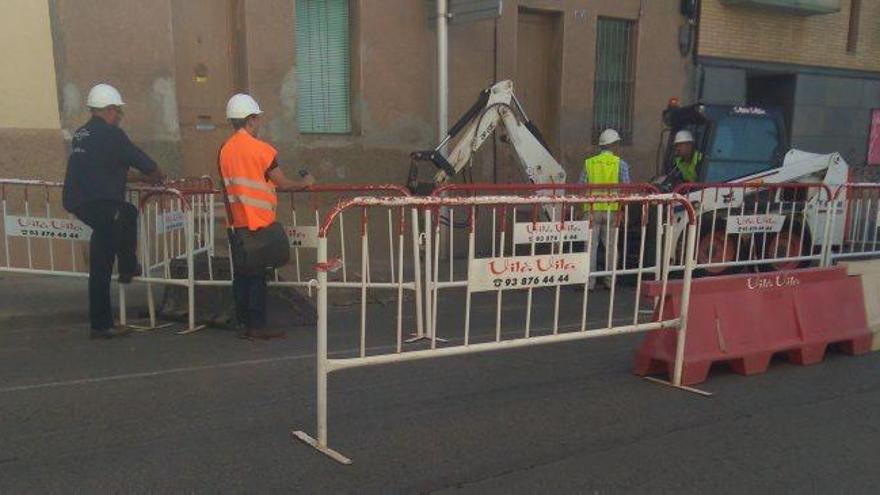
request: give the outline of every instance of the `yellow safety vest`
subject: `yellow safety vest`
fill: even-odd
[[[585,160],[585,170],[589,184],[619,184],[620,164],[621,159],[609,151],[604,151],[596,155]],[[598,211],[617,211],[619,208],[619,204],[615,202],[601,202],[603,203],[584,204],[584,211],[588,211],[591,209]],[[599,196],[612,194],[612,191],[604,190],[595,190],[591,194]]]
[[[680,171],[685,182],[697,182],[698,178],[698,174],[697,167],[702,158],[701,152],[694,150],[691,161],[687,162],[678,157],[675,157],[674,164]]]

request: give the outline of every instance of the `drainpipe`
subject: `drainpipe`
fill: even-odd
[[[448,23],[448,0],[436,0],[437,12],[437,21],[438,85],[438,142],[442,142],[447,133],[448,127],[448,35],[447,27]]]

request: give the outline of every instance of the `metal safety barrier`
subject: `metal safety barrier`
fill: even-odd
[[[831,213],[829,236],[832,241],[832,249],[827,250],[825,265],[830,265],[840,259],[877,257],[880,253],[880,184],[870,183],[850,183],[838,187],[828,208]]]
[[[394,196],[409,196],[408,191],[404,187],[396,185],[315,185],[303,190],[278,193],[279,203],[276,210],[278,221],[285,225],[292,250],[291,264],[283,270],[276,270],[273,278],[269,280],[269,285],[307,288],[316,275],[314,269],[319,224],[321,216],[341,199],[348,197],[371,195]],[[392,263],[394,246],[390,240],[393,236],[393,220],[388,216],[383,232],[371,232],[376,240],[388,240],[387,244],[379,246],[368,243],[368,258],[373,261],[361,270],[359,253],[353,257],[349,255],[361,234],[370,237],[370,232],[363,232],[361,218],[347,223],[342,219],[331,234],[332,240],[340,249],[340,262],[332,283],[340,287],[359,288],[361,283],[359,279],[362,271],[371,283],[393,284],[395,279],[395,268]],[[231,280],[227,277],[218,278],[213,267],[206,272],[207,278],[199,278],[196,285],[228,285]],[[216,190],[213,195],[214,207],[225,215],[222,192]],[[224,224],[220,228],[222,238],[216,244],[224,246],[228,255],[229,247]],[[383,256],[369,255],[371,246],[380,255],[390,252],[388,259]],[[231,259],[227,259],[227,273],[234,274]],[[290,272],[286,278],[284,272]]]
[[[196,248],[197,226],[204,222],[196,222],[196,211],[183,193],[173,188],[144,192],[140,200],[139,215],[139,237],[143,274],[135,280],[147,284],[148,309],[150,325],[142,329],[157,328],[156,307],[152,289],[154,285],[183,286],[187,292],[188,326],[182,333],[189,333],[199,329],[195,321],[195,309],[194,256],[198,250],[211,250],[209,242],[201,241],[205,244]],[[171,268],[174,260],[180,260],[186,264],[186,277],[175,276]],[[121,286],[120,296],[124,298],[124,287]],[[121,308],[125,308],[124,299],[120,303]],[[124,315],[121,323],[126,323]],[[206,225],[200,228],[211,229]]]
[[[696,268],[699,274],[729,274],[753,267],[766,271],[797,268],[822,263],[825,258],[825,252],[835,241],[830,237],[828,207],[832,195],[828,185],[812,183],[737,183],[711,184],[685,183],[678,186],[675,192],[688,198],[697,213]],[[684,214],[676,211],[677,220],[674,231],[673,250],[673,271],[684,267]]]
[[[0,179],[0,200],[2,204],[3,246],[1,271],[16,273],[80,277],[88,277],[88,266],[87,255],[91,229],[63,209],[61,202],[63,183],[35,180]]]
[[[465,264],[467,257],[466,236],[456,236],[456,229],[467,228],[473,220],[481,231],[495,233],[478,241],[477,249],[489,249],[492,255],[519,254],[534,254],[548,250],[582,251],[588,240],[595,244],[601,242],[602,259],[599,264],[600,245],[591,251],[591,264],[602,267],[592,269],[590,286],[603,281],[614,293],[621,278],[650,274],[653,279],[660,278],[663,204],[657,203],[647,210],[626,203],[616,204],[614,208],[597,208],[584,204],[563,211],[557,202],[542,203],[538,208],[490,208],[487,214],[471,219],[467,207],[446,207],[424,213],[425,232],[435,231],[435,235],[426,237],[426,250],[433,252],[435,258],[425,265],[427,323],[424,338],[431,338],[433,334],[430,315],[436,313],[433,301],[440,290],[463,287],[467,284]],[[660,194],[658,188],[648,183],[623,184],[454,184],[438,187],[431,197],[444,198],[474,197],[492,195],[510,195],[554,198],[566,196],[609,196],[621,197]],[[565,232],[557,232],[561,218],[567,220]],[[527,305],[531,303],[532,295],[530,290]],[[585,205],[591,207],[588,212],[583,211]],[[593,226],[588,236],[588,225]]]
[[[88,252],[91,229],[62,208],[63,183],[51,181],[15,179],[0,179],[0,207],[2,211],[2,247],[0,271],[13,273],[83,278],[89,277]],[[139,209],[139,246],[144,263],[145,275],[155,283],[159,245],[152,242],[148,236],[157,230],[145,228],[145,224],[168,220],[168,225],[185,224],[185,211],[188,207],[184,192],[176,190],[173,186],[184,188],[187,194],[203,194],[214,189],[210,177],[178,179],[160,187],[131,185],[125,193],[126,200]],[[200,199],[193,195],[203,214],[198,223],[203,230],[189,251],[184,236],[175,225],[168,230],[175,233],[176,238],[162,238],[166,243],[162,255],[166,260],[174,257],[185,259],[191,252],[213,249],[211,242],[213,236],[206,231],[214,225]],[[155,205],[152,215],[142,207],[143,199],[155,195],[171,196],[179,203],[175,210],[181,213],[173,219],[156,216]],[[119,315],[121,323],[127,324],[126,290],[124,285],[119,285]],[[145,220],[145,213],[154,220]],[[171,279],[163,275],[162,280]]]
[[[640,237],[639,258],[632,272],[636,278],[636,290],[625,295],[612,291],[606,296],[593,295],[587,288],[591,280],[590,257],[595,219],[587,219],[583,237],[586,247],[584,253],[565,249],[571,225],[583,221],[571,219],[575,211],[610,203],[619,204],[619,209],[608,215],[619,218],[626,209],[640,209],[644,235],[650,210],[661,204],[668,213],[662,218],[664,237],[672,233],[673,208],[682,208],[687,214],[687,260],[693,260],[696,220],[692,207],[682,196],[674,195],[568,196],[484,196],[460,198],[357,198],[343,201],[326,216],[318,233],[317,294],[318,319],[317,382],[317,438],[298,430],[292,435],[340,462],[350,463],[349,459],[328,447],[327,400],[327,376],[334,371],[358,367],[641,332],[664,328],[678,328],[678,349],[672,384],[680,385],[692,262],[684,264],[684,292],[680,317],[659,313],[656,318],[644,320],[638,313],[642,275],[655,272],[646,268],[649,259],[644,248],[647,235]],[[369,210],[377,210],[380,218],[389,212],[398,219],[396,264],[403,275],[406,220],[415,210],[435,219],[442,209],[467,209],[465,277],[457,294],[448,293],[439,301],[439,283],[431,282],[427,288],[433,295],[429,320],[431,329],[429,342],[407,347],[403,329],[405,325],[403,286],[415,287],[418,276],[398,279],[397,304],[387,313],[374,313],[368,318],[362,305],[361,324],[354,337],[358,342],[358,351],[353,355],[330,358],[328,335],[332,318],[328,308],[328,294],[335,288],[328,284],[328,273],[335,257],[329,251],[328,235],[344,211],[354,211],[366,218]],[[507,247],[504,228],[497,231],[478,228],[477,220],[481,215],[494,217],[500,211],[526,210],[531,214],[534,229],[543,224],[539,212],[547,203],[566,214],[552,222],[551,237],[545,242],[538,241],[538,230],[526,231],[531,248],[521,253]],[[671,263],[664,262],[660,274],[662,293],[659,308],[664,308]],[[438,314],[443,314],[444,326],[461,330],[444,342],[437,335]],[[427,238],[438,239],[440,228],[425,221]],[[425,259],[437,266],[438,249],[426,249]],[[476,245],[492,245],[485,237],[499,237],[494,249],[477,250]],[[632,307],[622,305],[614,298],[631,297]],[[538,243],[549,244],[545,250],[535,250]],[[480,326],[481,320],[494,322],[492,326]],[[377,326],[367,331],[368,320]],[[339,332],[352,329],[342,324]],[[507,308],[503,300],[514,302]]]
[[[329,272],[328,284],[333,287],[361,291],[361,304],[366,305],[366,293],[374,294],[374,289],[392,290],[398,287],[402,269],[421,274],[417,240],[408,244],[414,253],[403,269],[395,265],[395,254],[399,247],[396,241],[396,224],[390,213],[377,219],[372,211],[347,221],[343,215],[327,235],[330,243],[337,247],[339,255]],[[276,270],[268,282],[268,286],[304,288],[311,292],[316,276],[318,234],[321,217],[339,201],[350,197],[376,195],[394,197],[409,197],[409,191],[402,186],[390,184],[331,184],[312,186],[303,190],[278,193],[279,203],[276,210],[278,221],[285,225],[292,250],[291,263],[287,266]],[[207,272],[196,274],[195,286],[230,286],[234,272],[225,224],[221,226],[222,239],[216,241],[218,246],[225,246],[225,271],[216,269],[213,253],[208,258]],[[405,290],[413,293],[418,311],[415,334],[423,334],[421,277],[416,277],[414,286],[404,285]],[[222,192],[216,191],[213,196],[216,209],[222,211],[225,219]],[[418,237],[417,222],[412,217],[412,240]]]

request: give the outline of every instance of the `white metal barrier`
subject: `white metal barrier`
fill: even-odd
[[[283,270],[277,270],[269,285],[307,288],[316,275],[314,268],[320,219],[322,215],[340,200],[348,197],[374,195],[389,196],[409,196],[408,190],[399,185],[316,185],[304,190],[278,193],[277,220],[286,226],[292,249],[292,259],[290,265]],[[340,247],[340,262],[331,284],[337,287],[360,288],[363,278],[375,286],[389,288],[395,286],[396,268],[393,264],[395,245],[393,241],[394,225],[393,219],[389,216],[369,222],[374,228],[370,231],[363,231],[364,221],[360,218],[347,221],[343,217],[330,234],[331,242]],[[368,252],[379,253],[367,257],[373,262],[363,266],[361,253],[350,254],[355,247],[362,245],[361,235],[371,241],[366,243]],[[197,279],[197,285],[229,285],[230,279],[216,277],[213,270],[209,270],[208,279]],[[218,234],[223,237],[217,244],[229,248],[224,224]],[[217,210],[222,210],[222,193],[218,191],[213,194]],[[234,273],[230,258],[227,262],[228,273]],[[380,220],[384,225],[379,227]]]
[[[210,254],[213,250],[213,210],[209,208],[213,194],[210,190],[183,192],[173,189],[163,189],[144,193],[141,198],[139,212],[139,237],[143,274],[137,281],[147,284],[147,300],[150,325],[141,329],[158,329],[153,285],[185,286],[187,294],[188,327],[181,334],[194,332],[204,327],[195,325],[195,255],[201,252]],[[172,272],[172,264],[175,260],[185,262],[186,276],[181,276]],[[120,286],[121,308],[125,308],[124,301],[125,293],[124,286]],[[121,322],[126,323],[124,313]]]
[[[0,270],[5,272],[76,277],[88,277],[87,255],[91,229],[62,208],[61,199],[63,184],[49,181],[8,179],[0,179],[0,202],[2,206],[3,243]]]
[[[411,220],[412,240],[407,242],[413,254],[402,268],[395,265],[396,253],[400,248],[396,240],[399,226],[391,214],[376,217],[376,212],[365,210],[355,218],[346,220],[345,215],[341,214],[339,220],[327,234],[328,241],[338,249],[339,256],[329,274],[328,286],[360,291],[360,304],[365,308],[368,294],[374,294],[376,290],[394,291],[399,285],[403,270],[418,274],[422,271],[418,254],[418,224],[415,215]],[[342,199],[358,196],[378,195],[390,197],[405,197],[410,195],[404,187],[391,184],[363,185],[330,184],[316,185],[300,191],[280,192],[276,218],[286,226],[292,250],[291,264],[274,272],[274,277],[268,281],[270,286],[304,288],[311,292],[316,276],[318,233],[322,216]],[[196,277],[195,286],[229,286],[235,271],[230,256],[226,260],[227,277],[215,274],[213,257],[209,255],[207,277]],[[421,276],[413,276],[413,284],[403,284],[404,290],[413,294],[418,312],[414,333],[423,335]],[[225,246],[227,255],[230,249],[224,223],[220,229],[222,238],[216,244]],[[216,191],[214,195],[216,208],[224,212],[222,192]]]
[[[696,222],[693,208],[679,195],[648,195],[642,196],[608,197],[567,196],[553,197],[387,198],[355,198],[341,203],[326,216],[319,232],[317,296],[318,316],[317,373],[317,439],[302,431],[292,432],[294,436],[340,462],[350,463],[349,459],[328,447],[327,400],[327,382],[329,373],[349,368],[617,335],[667,328],[678,328],[677,355],[672,383],[680,386],[688,301],[693,262],[685,263],[681,317],[659,314],[654,321],[643,321],[638,314],[639,292],[635,292],[634,311],[623,320],[609,318],[606,307],[600,305],[600,320],[592,327],[590,316],[596,306],[590,304],[590,291],[575,292],[566,286],[586,288],[591,277],[589,258],[592,248],[592,221],[586,221],[586,252],[577,253],[565,249],[566,237],[558,234],[551,240],[554,247],[541,254],[535,254],[536,237],[532,237],[532,248],[525,254],[507,251],[503,240],[493,249],[478,254],[476,247],[486,232],[478,228],[476,219],[483,213],[519,209],[536,212],[548,204],[570,213],[586,205],[614,202],[625,208],[639,208],[647,219],[649,210],[660,203],[668,213],[677,205],[688,211],[687,260],[693,260]],[[328,347],[328,332],[331,316],[328,310],[328,273],[334,257],[328,254],[327,234],[344,211],[378,210],[383,214],[390,212],[400,220],[396,261],[399,268],[404,264],[404,222],[412,210],[418,210],[436,218],[440,208],[467,209],[467,274],[462,301],[455,301],[456,308],[464,307],[464,313],[444,312],[444,323],[450,326],[461,326],[461,333],[445,345],[438,345],[437,331],[432,333],[429,346],[404,347],[402,294],[404,284],[415,286],[415,280],[398,279],[396,314],[369,320],[384,322],[374,332],[391,341],[388,347],[368,347],[367,319],[363,313],[357,338],[359,350],[356,355],[331,359]],[[511,329],[503,330],[500,316],[502,291],[510,298],[523,296],[523,290],[530,294],[536,290],[556,297],[539,299],[553,301],[551,324],[542,329],[530,328],[528,322],[536,301],[528,296],[528,306],[522,308],[527,315]],[[476,318],[484,308],[473,304],[475,298],[491,302],[488,321],[494,321],[494,328],[479,328]],[[640,281],[646,265],[644,245],[647,235],[640,238],[640,258],[634,273]],[[437,284],[432,284],[431,326],[436,329],[438,300]],[[659,308],[664,307],[670,264],[665,262],[661,271],[662,294]],[[664,238],[671,239],[673,216],[668,214],[663,219]],[[567,232],[571,219],[561,218],[553,221],[561,233]],[[435,248],[425,255],[436,267],[438,257]],[[427,231],[429,238],[439,236],[436,226]],[[538,226],[538,213],[533,213],[533,225]],[[390,346],[392,353],[381,353]],[[614,306],[612,289],[610,306]]]
[[[832,215],[830,234],[834,240],[832,249],[827,250],[826,265],[830,265],[837,260],[853,258],[866,258],[880,256],[880,184],[870,183],[852,183],[838,187],[828,208]]]
[[[84,278],[88,278],[88,245],[92,230],[61,207],[63,183],[50,181],[13,179],[0,179],[0,207],[2,211],[2,249],[0,271],[27,274]],[[179,179],[161,187],[134,185],[126,191],[127,202],[139,207],[146,196],[159,195],[166,196],[177,202],[176,211],[181,212],[174,221],[180,224],[180,228],[172,226],[169,230],[178,236],[172,240],[164,238],[164,259],[169,260],[174,257],[185,259],[189,256],[185,234],[187,202],[183,193],[167,186],[191,187],[189,194],[213,190],[209,177]],[[150,211],[139,208],[139,245],[146,277],[154,283],[171,277],[156,275],[156,255],[151,259],[148,253],[158,253],[160,244],[154,244],[147,235],[157,230],[145,228]],[[211,242],[214,236],[207,231],[213,228],[213,215],[209,216],[203,202],[210,198],[194,196],[201,214],[198,218],[200,232],[190,251],[209,250],[214,248]],[[121,323],[127,323],[126,293],[124,285],[119,285],[119,306]],[[159,217],[154,206],[152,218],[158,227]],[[135,281],[144,281],[138,276]]]
[[[635,207],[629,203],[616,204],[610,209],[594,208],[592,204],[569,205],[567,211],[562,211],[558,204],[550,202],[535,206],[492,207],[479,219],[470,217],[468,207],[452,206],[425,212],[425,231],[435,233],[426,237],[427,250],[435,256],[425,266],[426,305],[428,313],[425,338],[431,339],[434,333],[432,321],[436,319],[437,307],[432,302],[438,298],[438,291],[467,287],[467,236],[456,236],[456,229],[467,228],[473,220],[478,231],[493,233],[478,237],[476,249],[490,250],[493,256],[520,255],[534,255],[544,252],[560,252],[583,251],[588,242],[601,243],[590,250],[591,259],[590,286],[603,282],[611,292],[612,302],[622,277],[635,277],[637,287],[645,275],[658,280],[661,274],[663,203],[656,203],[650,208]],[[431,196],[438,198],[477,197],[498,194],[555,198],[563,196],[608,196],[621,197],[660,194],[659,190],[651,184],[554,184],[550,190],[546,184],[453,184],[437,188]],[[529,288],[526,307],[531,307],[533,291]],[[531,315],[526,315],[526,333],[531,329]],[[609,321],[613,318],[615,309],[612,303],[608,309]],[[558,231],[561,219],[565,219],[565,232]],[[499,291],[498,304],[502,303],[503,296]],[[597,256],[600,249],[605,253],[601,259]],[[501,313],[496,316],[500,326]]]
[[[688,198],[697,213],[696,268],[700,274],[729,274],[753,267],[766,271],[804,267],[812,263],[821,264],[829,247],[839,243],[839,237],[831,236],[828,207],[832,194],[825,184],[805,183],[783,183],[779,184],[747,183],[704,184],[687,183],[677,186],[676,192]],[[678,212],[675,230],[673,271],[684,267],[683,213]]]

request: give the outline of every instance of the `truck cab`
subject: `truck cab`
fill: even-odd
[[[782,112],[777,109],[746,106],[698,104],[680,107],[672,102],[663,113],[663,120],[666,126],[661,144],[661,151],[658,163],[658,182],[665,190],[670,190],[683,180],[673,164],[675,156],[674,135],[681,130],[689,130],[694,136],[696,149],[703,155],[697,169],[698,182],[707,183],[733,182],[742,178],[755,176],[781,167],[788,145]]]

